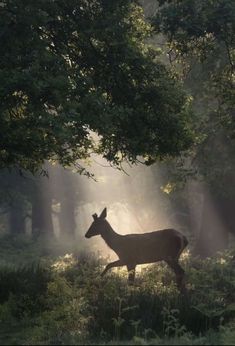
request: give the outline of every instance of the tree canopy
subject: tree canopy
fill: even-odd
[[[206,92],[211,98],[216,99],[218,114],[222,117],[223,125],[228,124],[227,129],[234,138],[234,123],[233,119],[234,107],[234,77],[235,55],[235,3],[231,0],[216,0],[210,1],[196,0],[181,0],[176,2],[171,0],[161,0],[159,9],[153,21],[157,32],[163,33],[168,39],[171,49],[169,53],[175,59],[184,63],[189,74],[200,62],[201,66],[201,71],[195,70],[200,79],[199,87],[196,92],[201,96]]]
[[[159,60],[156,51],[145,43],[152,30],[151,26],[145,21],[142,8],[135,1],[117,0],[71,0],[67,1],[41,0],[36,1],[30,0],[4,0],[0,6],[0,43],[1,49],[0,72],[0,167],[20,167],[35,172],[45,160],[55,159],[64,165],[70,165],[78,159],[85,159],[93,152],[99,152],[112,163],[117,164],[126,159],[134,163],[140,154],[148,163],[169,155],[177,155],[181,151],[187,149],[192,139],[189,123],[188,100],[181,87],[172,74]],[[92,132],[98,134],[98,141],[93,139]]]
[[[235,1],[225,0],[205,1],[183,0],[177,1],[161,0],[157,12],[152,21],[157,32],[165,35],[169,48],[168,52],[172,62],[182,73],[185,86],[193,97],[194,119],[194,128],[197,133],[194,150],[191,154],[191,160],[208,183],[212,183],[214,189],[221,194],[232,193],[231,189],[228,185],[228,180],[232,184],[234,180],[235,124],[234,119],[235,99],[234,95],[235,35]]]

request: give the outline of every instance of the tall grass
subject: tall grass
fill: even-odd
[[[38,263],[32,262],[27,265],[11,265],[1,264],[0,269],[0,344],[131,344],[156,345],[169,344],[202,345],[235,344],[235,334],[234,330],[235,318],[235,268],[230,252],[225,252],[212,259],[202,261],[186,255],[181,264],[185,268],[187,275],[187,288],[188,292],[186,296],[180,295],[175,285],[174,276],[167,266],[162,263],[146,266],[138,273],[136,283],[132,286],[128,286],[126,271],[121,269],[115,269],[104,278],[100,276],[105,260],[94,255],[80,254],[64,254],[53,258],[43,256]]]

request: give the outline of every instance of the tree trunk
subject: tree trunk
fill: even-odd
[[[75,238],[76,223],[75,218],[75,205],[73,199],[68,196],[67,197],[67,198],[62,200],[61,203],[61,207],[59,217],[60,230],[61,234],[65,234],[69,237]]]
[[[39,181],[36,182],[35,191],[32,202],[32,232],[33,236],[38,236],[42,234],[52,235],[54,234],[54,230],[52,216],[52,198],[49,183],[50,182],[45,180],[49,178],[43,177],[45,178],[39,178]]]
[[[15,202],[14,202],[10,209],[9,218],[9,229],[11,234],[24,234],[26,231],[25,214],[24,205],[22,201],[17,201]]]
[[[56,173],[56,180],[58,185],[57,190],[58,201],[60,202],[60,213],[58,214],[60,230],[60,236],[66,236],[73,239],[75,238],[76,226],[76,221],[75,217],[76,211],[76,184],[74,184],[74,175],[69,171],[67,171],[63,168],[59,168]]]
[[[228,229],[225,224],[223,215],[218,197],[212,197],[210,193],[207,191],[204,196],[203,208],[202,219],[199,236],[194,251],[194,253],[203,257],[213,256],[217,251],[221,251],[228,247]]]

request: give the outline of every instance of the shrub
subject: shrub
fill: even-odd
[[[105,260],[93,255],[81,254],[82,255],[67,254],[54,259],[44,258],[40,265],[24,267],[5,267],[0,269],[0,343],[11,344],[101,344],[162,345],[166,344],[199,345],[217,345],[232,344],[234,338],[235,300],[235,269],[229,252],[225,252],[212,259],[200,260],[186,256],[182,261],[182,266],[186,269],[188,294],[184,296],[180,295],[176,287],[173,274],[167,266],[161,263],[143,267],[137,276],[136,284],[128,287],[126,270],[120,269],[115,269],[104,277],[100,276]]]

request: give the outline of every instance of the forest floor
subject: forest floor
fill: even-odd
[[[0,240],[1,253],[0,258],[0,345],[40,345],[44,344],[57,345],[90,345],[94,344],[105,345],[235,345],[235,265],[232,251],[217,254],[214,258],[203,259],[193,258],[187,250],[182,256],[181,263],[187,274],[187,296],[180,295],[175,285],[173,274],[165,264],[161,263],[140,267],[135,284],[131,287],[127,283],[127,273],[125,268],[115,269],[102,278],[100,275],[107,259],[100,258],[97,254],[88,254],[68,246],[65,252],[61,243],[42,239],[35,242],[27,238],[19,237],[12,239],[3,236]]]

